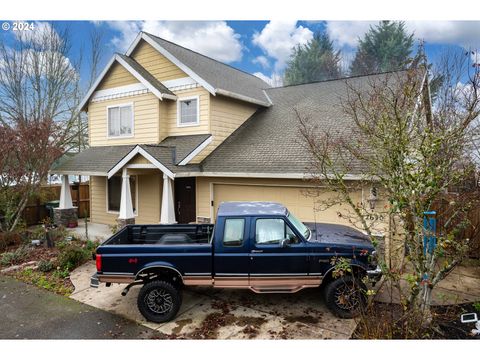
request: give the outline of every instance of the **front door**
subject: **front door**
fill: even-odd
[[[183,224],[191,223],[196,221],[196,178],[192,177],[187,177],[185,178],[176,178],[174,182],[175,211],[176,218],[178,223]]]

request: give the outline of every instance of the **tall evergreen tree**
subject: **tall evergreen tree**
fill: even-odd
[[[363,39],[359,39],[358,49],[350,68],[351,75],[362,75],[390,71],[403,68],[406,64],[412,51],[414,33],[408,34],[406,30],[404,22],[390,21],[382,21],[374,27],[370,27],[369,31],[364,35]]]
[[[293,49],[293,52],[284,75],[284,83],[287,85],[293,85],[341,77],[340,61],[341,59],[340,52],[334,50],[333,44],[326,32],[316,32],[312,40],[304,45],[299,45]]]

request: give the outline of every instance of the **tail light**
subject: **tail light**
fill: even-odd
[[[102,256],[100,254],[96,254],[96,268],[98,272],[100,272],[102,267]]]

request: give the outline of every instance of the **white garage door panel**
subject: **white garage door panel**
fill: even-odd
[[[214,197],[215,215],[216,217],[216,210],[221,202],[228,201],[272,201],[281,203],[286,206],[289,210],[303,221],[314,221],[314,198],[306,195],[306,188],[278,186],[237,185],[217,184],[213,185]],[[321,215],[317,213],[317,221],[326,216],[326,212],[322,212]]]

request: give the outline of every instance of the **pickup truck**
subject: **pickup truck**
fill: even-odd
[[[147,320],[158,323],[173,320],[181,305],[183,286],[208,286],[218,288],[244,288],[259,293],[286,292],[291,293],[307,288],[322,286],[327,306],[337,316],[347,318],[355,317],[365,303],[365,278],[375,282],[380,278],[381,272],[376,262],[376,251],[365,234],[346,226],[321,223],[302,223],[281,204],[269,202],[225,202],[219,205],[216,224],[128,225],[115,234],[98,247],[95,255],[97,271],[91,278],[91,286],[98,287],[99,283],[128,283],[122,294],[126,294],[132,286],[142,285],[137,301],[138,309]],[[334,265],[341,260],[346,268]]]

